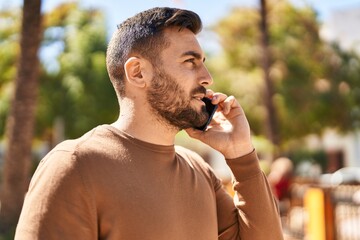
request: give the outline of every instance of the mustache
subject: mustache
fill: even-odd
[[[191,95],[198,94],[200,94],[198,93],[202,94],[206,95],[206,88],[202,86],[200,86],[196,88],[191,91]]]

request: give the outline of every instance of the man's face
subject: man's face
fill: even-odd
[[[170,42],[170,46],[164,50],[159,56],[161,60],[161,66],[154,66],[154,75],[147,93],[148,101],[150,105],[161,118],[173,126],[179,129],[202,126],[206,122],[209,117],[204,104],[201,100],[206,95],[206,86],[212,84],[212,79],[204,64],[204,59],[202,51],[193,33],[185,28],[179,32],[178,29],[171,29],[165,31],[165,36]]]
[[[197,109],[191,105],[192,95],[199,94],[203,95],[206,93],[206,89],[201,86],[192,90],[190,94],[185,92],[185,90],[177,83],[176,79],[168,74],[165,70],[160,68],[161,69],[156,69],[151,85],[147,93],[148,101],[150,105],[156,112],[160,116],[173,126],[179,129],[202,126],[206,121],[208,117],[205,106],[202,106],[201,109]]]

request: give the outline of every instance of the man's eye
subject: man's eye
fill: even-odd
[[[193,64],[195,64],[195,58],[191,58],[186,60],[185,61],[185,62],[189,62]]]

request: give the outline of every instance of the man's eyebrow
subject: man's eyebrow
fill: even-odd
[[[203,56],[199,53],[195,51],[186,51],[188,52],[184,52],[181,56],[182,57],[188,56],[192,56],[197,59],[199,60],[203,60],[201,61],[205,62],[205,57],[201,57]]]

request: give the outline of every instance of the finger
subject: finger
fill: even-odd
[[[218,104],[224,101],[227,97],[227,95],[223,93],[217,92],[215,93],[213,93],[212,99],[212,103],[214,104]]]
[[[230,96],[228,97],[223,101],[222,105],[223,109],[222,111],[224,115],[228,115],[232,109],[232,108],[237,107],[237,102],[234,96]]]
[[[213,97],[214,91],[210,90],[212,89],[207,89],[206,92],[206,97],[212,99]]]

